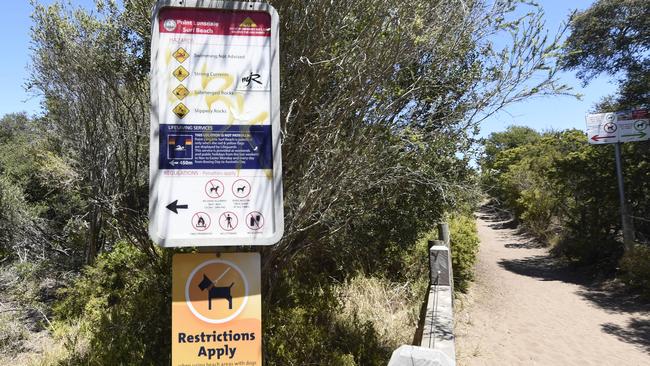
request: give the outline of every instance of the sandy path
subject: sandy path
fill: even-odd
[[[489,214],[481,213],[478,217],[478,230],[481,241],[476,282],[457,305],[456,326],[458,365],[650,365],[650,307],[639,305],[639,301],[591,286],[578,275],[557,264],[548,256],[545,249],[535,248],[535,244],[518,234],[516,230],[505,228]]]

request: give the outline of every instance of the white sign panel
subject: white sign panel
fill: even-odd
[[[210,1],[191,1],[170,0],[158,3],[154,11],[151,64],[150,233],[153,240],[163,247],[181,246],[270,245],[279,241],[283,233],[283,219],[279,111],[278,16],[269,4]]]
[[[592,144],[600,144],[644,141],[650,139],[650,122],[648,110],[635,110],[633,111],[609,113],[589,114],[586,117],[588,142]]]

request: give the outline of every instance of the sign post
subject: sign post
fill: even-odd
[[[237,2],[206,0],[159,0],[153,12],[151,55],[151,102],[149,236],[161,247],[206,247],[274,245],[282,238],[284,227],[280,138],[279,21],[276,10],[267,3]],[[172,267],[172,364],[216,366],[237,365],[262,366],[261,302],[260,279],[261,266],[259,253],[244,253],[211,253],[175,254]]]
[[[634,230],[631,222],[625,195],[621,154],[621,144],[624,142],[631,142],[644,141],[650,139],[650,117],[647,110],[636,110],[632,111],[610,113],[588,114],[586,118],[588,143],[593,144],[614,144],[615,152],[616,169],[619,192],[620,210],[623,233],[624,244],[626,249],[630,249],[633,245],[634,241]]]
[[[615,154],[617,178],[619,191],[620,210],[623,233],[624,244],[627,250],[633,245],[634,239],[634,231],[632,223],[631,223],[626,200],[625,193],[622,169],[621,148],[621,142],[614,144],[615,150]]]

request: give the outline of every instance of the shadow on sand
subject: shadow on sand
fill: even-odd
[[[602,330],[607,333],[615,336],[624,342],[635,344],[643,348],[646,353],[650,353],[650,320],[644,319],[632,319],[627,325],[626,327],[622,327],[616,324],[608,323],[601,325]]]
[[[534,255],[520,259],[502,259],[497,263],[503,268],[509,271],[520,275],[532,277],[544,281],[558,281],[580,285],[580,289],[577,294],[597,306],[610,313],[626,313],[640,316],[633,319],[624,327],[616,324],[608,323],[601,325],[603,332],[614,335],[624,342],[632,344],[642,348],[645,352],[650,354],[650,319],[646,319],[650,314],[650,304],[638,295],[627,292],[620,283],[611,280],[595,279],[593,274],[573,268],[566,263],[550,255]],[[542,247],[534,240],[530,239],[524,235],[524,241],[520,243],[506,244],[506,248],[520,249],[537,248]],[[498,223],[498,219],[493,216],[489,219],[490,212],[478,212],[478,217],[485,221]],[[513,229],[509,227],[501,227],[489,225],[496,230]],[[521,235],[520,231],[515,235]]]

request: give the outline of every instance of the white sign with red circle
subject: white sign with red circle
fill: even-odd
[[[210,215],[204,212],[196,212],[192,217],[192,224],[193,228],[197,231],[201,231],[201,232],[205,231],[210,227],[211,221]]]
[[[254,211],[249,213],[246,217],[246,221],[245,221],[248,228],[252,230],[260,230],[263,228],[264,224],[264,219],[263,215],[259,212],[258,211]]]
[[[213,199],[220,198],[224,193],[224,186],[222,182],[218,179],[211,179],[206,183],[205,187],[205,191],[208,197],[213,198]]]
[[[227,231],[232,231],[236,229],[238,225],[238,219],[237,215],[233,212],[228,211],[221,214],[219,220],[219,224],[222,230]]]
[[[650,111],[646,109],[632,110],[607,113],[588,114],[586,118],[588,142],[591,144],[604,144],[634,142],[645,141],[650,139],[650,132],[645,130],[650,121]]]
[[[249,196],[251,192],[251,186],[249,182],[247,180],[243,179],[238,179],[233,183],[232,188],[232,192],[235,197],[240,198],[245,198]]]

